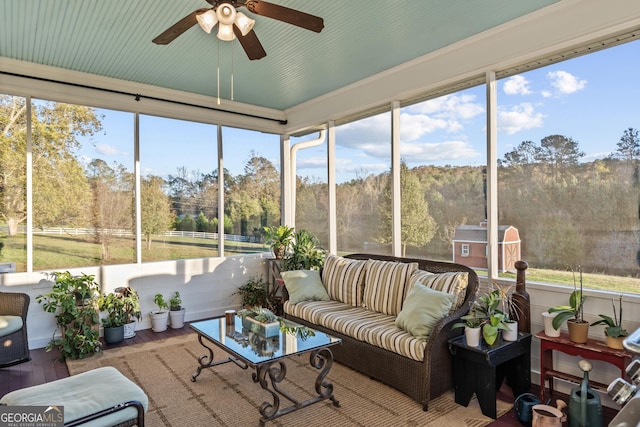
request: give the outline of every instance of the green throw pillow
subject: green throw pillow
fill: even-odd
[[[426,339],[429,335],[434,325],[442,318],[448,314],[454,299],[453,295],[443,292],[434,290],[419,283],[416,283],[407,296],[405,300],[401,311],[398,315],[395,322],[396,326],[404,330],[417,338]]]
[[[280,273],[289,294],[289,303],[294,304],[305,301],[329,301],[330,299],[326,290],[322,283],[320,276],[319,271],[315,270],[294,270],[290,271],[285,271]]]

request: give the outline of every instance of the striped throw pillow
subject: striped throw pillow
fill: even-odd
[[[432,289],[450,294],[454,296],[454,300],[450,312],[451,313],[458,309],[463,303],[466,295],[466,291],[468,284],[468,272],[451,272],[435,274],[424,270],[415,270],[409,279],[407,294],[417,282]]]
[[[366,260],[353,260],[330,254],[328,254],[325,259],[321,275],[322,281],[331,299],[337,301],[352,305],[356,307],[361,305],[362,299]]]
[[[368,309],[385,314],[396,316],[400,312],[405,295],[406,287],[408,279],[411,275],[418,267],[418,263],[407,263],[388,261],[370,260],[366,261],[365,285],[364,289],[363,304]]]

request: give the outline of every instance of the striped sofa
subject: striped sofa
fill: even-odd
[[[462,329],[451,329],[451,325],[467,313],[478,290],[478,278],[474,271],[464,265],[420,259],[368,254],[352,254],[344,257],[328,255],[320,276],[329,298],[291,302],[285,285],[283,310],[286,318],[341,338],[343,345],[332,347],[335,360],[369,376],[377,379],[401,391],[423,405],[426,412],[430,400],[453,388],[453,363],[446,341],[461,333]],[[435,313],[428,312],[433,309],[424,300],[434,295],[449,303],[439,306]],[[416,319],[423,319],[425,314],[429,320],[428,327],[416,323]],[[416,310],[422,310],[420,317],[415,314]]]

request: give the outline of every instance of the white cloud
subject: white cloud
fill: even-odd
[[[454,140],[449,141],[429,143],[415,142],[403,142],[401,145],[401,156],[409,164],[419,164],[435,162],[442,162],[475,158],[481,154],[465,141]]]
[[[536,111],[532,104],[528,103],[522,103],[513,107],[509,110],[503,109],[499,109],[498,114],[498,130],[511,135],[523,130],[542,127],[545,115]]]
[[[571,94],[581,90],[585,88],[587,81],[578,79],[577,77],[565,71],[554,71],[547,73],[547,78],[551,81],[551,85],[555,92],[559,94]]]
[[[120,155],[126,155],[126,153],[120,151],[115,147],[107,144],[103,144],[99,143],[94,145],[95,150],[100,154],[105,155],[113,156]]]
[[[447,120],[459,120],[470,119],[484,113],[484,107],[480,104],[475,102],[475,95],[467,94],[461,95],[447,95],[420,103],[406,108],[407,113],[412,114],[424,114]]]
[[[528,95],[533,93],[529,87],[529,82],[524,76],[520,75],[516,75],[507,79],[503,85],[503,90],[505,94],[510,95]]]

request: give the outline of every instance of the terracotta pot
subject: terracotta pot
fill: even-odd
[[[590,326],[588,322],[581,322],[574,319],[569,319],[567,323],[569,333],[569,337],[572,342],[579,343],[586,343],[588,339],[589,326]]]
[[[611,337],[607,335],[606,336],[606,343],[609,348],[616,349],[620,349],[620,350],[624,349],[623,344],[623,342],[626,337]]]

